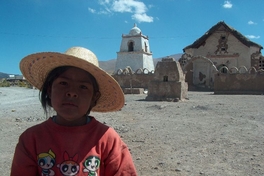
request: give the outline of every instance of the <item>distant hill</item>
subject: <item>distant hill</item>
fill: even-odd
[[[99,64],[100,68],[101,68],[110,74],[114,74],[113,73],[115,69],[116,59],[111,59],[113,60],[103,61],[99,61]],[[171,57],[178,61],[180,58],[182,54],[183,53],[178,53],[180,54],[167,55],[170,57]],[[157,62],[163,60],[161,59],[168,56],[164,56],[165,57],[161,57],[159,58],[153,59],[154,63],[154,67],[156,66]]]
[[[4,78],[8,78],[10,74],[8,74],[0,72],[0,79]]]
[[[107,73],[112,74],[114,72],[116,63],[116,59],[111,59],[113,60],[103,61],[99,61],[99,64],[100,68],[107,72]]]
[[[99,64],[100,68],[101,68],[110,74],[114,74],[113,73],[115,69],[116,59],[112,59],[112,60],[103,61],[99,61]],[[180,53],[181,54],[177,54],[169,55],[169,57],[175,58],[173,59],[178,60],[180,59],[178,58],[180,58],[182,54]],[[0,79],[4,78],[8,78],[10,74],[0,72]],[[163,57],[154,59],[153,58],[154,64],[155,67],[157,63],[157,62],[163,60],[161,59],[168,56],[166,56]]]

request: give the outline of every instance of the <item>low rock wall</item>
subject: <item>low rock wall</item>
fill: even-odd
[[[214,93],[217,94],[254,94],[258,95],[260,94],[264,94],[264,73],[260,73],[259,72],[255,73],[245,73],[229,74],[219,73],[215,74],[214,85]]]

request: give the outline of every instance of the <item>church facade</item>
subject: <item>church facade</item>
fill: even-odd
[[[135,72],[140,69],[149,71],[150,72],[154,71],[154,64],[152,56],[152,51],[151,53],[150,48],[148,36],[143,35],[140,29],[135,25],[134,26],[127,35],[122,35],[122,39],[119,52],[117,52],[117,59],[114,74],[118,73],[119,71],[123,72],[123,70],[127,68],[131,69],[132,72]]]
[[[253,67],[257,69],[264,69],[264,58],[261,53],[262,46],[249,40],[239,32],[228,25],[225,22],[221,21],[215,25],[210,28],[205,34],[198,39],[192,44],[188,46],[183,49],[184,53],[179,60],[183,69],[184,73],[186,73],[186,83],[187,81],[190,89],[192,86],[201,87],[206,87],[213,88],[214,84],[214,77],[216,72],[226,73],[233,70],[239,70],[242,72],[249,69]]]

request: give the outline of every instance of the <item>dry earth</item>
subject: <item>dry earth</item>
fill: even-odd
[[[128,145],[130,149],[139,175],[149,176],[162,175],[226,175],[224,176],[233,175],[241,176],[252,175],[257,176],[264,175],[264,95],[214,95],[213,92],[188,92],[188,100],[181,102],[150,102],[144,101],[146,95],[126,95],[126,104],[122,110],[114,113],[91,113],[99,120],[114,128]],[[14,149],[20,134],[27,128],[44,120],[45,116],[38,100],[38,90],[11,87],[13,88],[0,88],[0,136],[1,140],[0,147],[0,175],[9,175]]]

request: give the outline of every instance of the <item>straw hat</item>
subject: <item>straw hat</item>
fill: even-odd
[[[97,58],[94,53],[87,49],[82,47],[73,47],[68,50],[64,54],[55,52],[43,52],[29,55],[22,59],[20,63],[20,69],[22,73],[28,82],[40,90],[46,78],[50,71],[57,67],[64,66],[72,66],[83,69],[88,72],[95,77],[98,84],[101,97],[99,98],[95,107],[93,107],[92,111],[101,112],[107,112],[114,111],[118,110],[122,108],[124,104],[124,95],[122,90],[119,85],[114,78],[100,68],[98,62]]]

